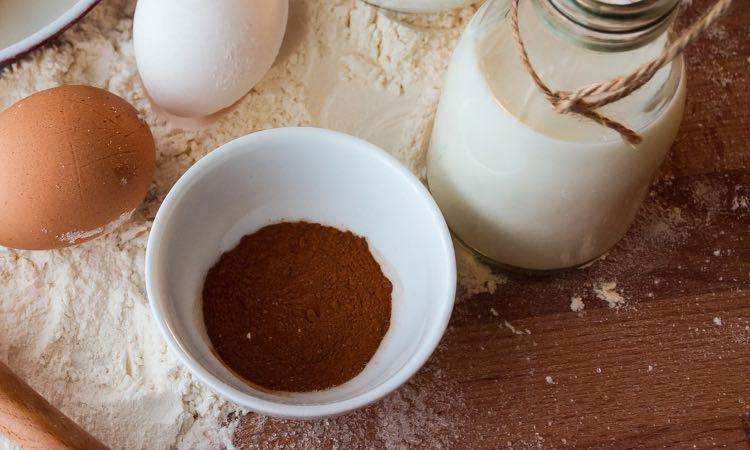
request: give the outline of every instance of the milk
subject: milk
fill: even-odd
[[[409,13],[432,13],[451,10],[461,7],[467,6],[479,0],[364,0],[368,3],[388,9]]]
[[[624,142],[616,132],[577,116],[557,114],[540,93],[520,63],[504,14],[506,7],[496,8],[498,1],[490,1],[477,13],[458,44],[447,72],[428,154],[428,184],[451,229],[461,241],[481,254],[504,265],[533,270],[551,270],[581,265],[600,256],[621,239],[632,223],[653,178],[676,135],[684,111],[685,87],[682,59],[674,61],[634,94],[599,110],[637,130],[644,140],[634,147]],[[616,54],[587,49],[554,32],[528,1],[523,1],[520,10],[521,29],[529,54],[541,78],[554,89],[571,89],[627,73],[657,55],[664,44],[664,36],[640,48]],[[482,26],[495,20],[503,25],[491,27]]]

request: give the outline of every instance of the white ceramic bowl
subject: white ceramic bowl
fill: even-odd
[[[57,36],[78,20],[85,16],[100,0],[0,0],[0,67],[42,45]]]
[[[391,156],[369,143],[341,133],[313,128],[282,128],[258,132],[232,141],[206,156],[187,171],[168,194],[155,219],[149,239],[146,260],[146,283],[152,310],[168,344],[190,371],[219,394],[247,409],[277,417],[312,418],[339,414],[365,406],[389,393],[409,379],[428,359],[443,335],[453,308],[456,280],[455,257],[450,234],[441,213],[423,184]],[[367,238],[371,250],[394,286],[391,326],[375,356],[360,375],[337,388],[309,393],[273,393],[257,390],[227,370],[210,349],[201,316],[201,291],[206,273],[222,253],[236,246],[241,237],[269,224],[286,220],[307,220],[347,229]]]
[[[363,0],[365,3],[388,10],[405,13],[424,14],[431,14],[455,9],[465,7],[471,4],[476,3],[481,0]]]

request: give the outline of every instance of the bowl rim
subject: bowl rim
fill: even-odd
[[[286,418],[310,419],[338,415],[364,407],[388,395],[409,380],[427,361],[437,347],[445,332],[454,307],[456,288],[456,261],[452,239],[447,225],[439,208],[427,189],[418,178],[390,154],[371,143],[344,133],[312,127],[288,127],[263,130],[240,137],[222,145],[202,158],[186,171],[169,191],[158,211],[153,223],[148,240],[145,262],[145,277],[147,294],[152,313],[170,349],[190,372],[211,389],[227,399],[247,409],[267,415]],[[262,399],[241,392],[213,375],[194,359],[192,355],[182,346],[176,333],[165,320],[168,300],[158,295],[159,280],[155,279],[157,257],[161,249],[160,241],[165,232],[165,223],[175,209],[175,205],[195,179],[211,168],[229,153],[240,153],[256,151],[269,139],[275,140],[297,135],[310,139],[336,139],[344,146],[358,149],[360,153],[368,153],[402,176],[408,184],[420,194],[437,226],[448,277],[443,281],[447,287],[441,297],[434,300],[437,319],[428,325],[422,344],[415,351],[412,357],[392,375],[372,389],[345,400],[322,404],[294,405]]]
[[[0,69],[42,46],[57,37],[88,14],[101,0],[79,0],[77,2],[51,22],[28,36],[6,47],[0,49]]]

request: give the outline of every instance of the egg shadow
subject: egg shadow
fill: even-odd
[[[185,130],[200,130],[208,127],[215,123],[223,116],[234,108],[241,99],[233,104],[210,115],[206,116],[186,117],[175,115],[161,107],[152,97],[139,75],[138,78],[145,97],[149,103],[151,109],[159,120],[163,120],[169,123],[172,127]]]
[[[279,53],[274,63],[274,66],[283,63],[293,54],[294,54],[303,41],[308,29],[307,20],[308,12],[308,8],[302,0],[289,0],[289,12],[286,30]]]

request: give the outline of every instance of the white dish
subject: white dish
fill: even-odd
[[[364,0],[366,3],[386,9],[399,12],[421,14],[442,12],[464,7],[477,2],[481,0]]]
[[[250,410],[279,417],[310,418],[334,415],[360,408],[388,394],[410,378],[428,359],[443,335],[453,308],[456,282],[455,256],[450,235],[441,213],[424,186],[394,158],[372,144],[341,133],[313,128],[283,128],[257,132],[223,145],[190,168],[168,194],[155,219],[149,240],[146,258],[146,283],[152,310],[170,347],[193,374],[222,396]],[[257,390],[228,370],[213,354],[202,322],[200,293],[206,273],[222,253],[234,247],[241,237],[266,225],[286,220],[308,220],[347,229],[367,238],[371,250],[394,285],[391,327],[374,357],[361,374],[338,388],[308,393],[275,393]]]
[[[0,67],[31,51],[57,36],[74,23],[86,15],[100,0],[0,0]]]

